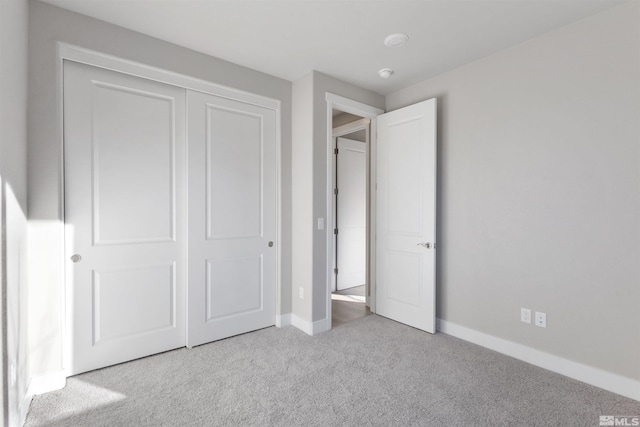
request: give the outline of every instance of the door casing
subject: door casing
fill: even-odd
[[[369,141],[368,176],[367,180],[368,198],[368,260],[375,260],[375,210],[370,208],[375,205],[375,192],[368,183],[372,181],[371,177],[375,177],[376,117],[384,112],[384,110],[334,94],[326,92],[325,97],[327,104],[327,127],[326,131],[327,139],[327,183],[326,204],[327,208],[326,215],[326,246],[327,250],[326,259],[326,314],[327,324],[331,325],[332,310],[331,303],[332,288],[335,280],[334,270],[335,266],[335,237],[333,233],[335,226],[334,215],[335,211],[334,196],[333,192],[336,166],[334,153],[335,137],[333,130],[333,118],[332,113],[334,109],[362,117],[370,120]],[[370,295],[367,299],[371,312],[375,312],[375,269],[373,263],[367,262],[367,282],[370,287]],[[352,132],[357,129],[352,129],[344,134]]]

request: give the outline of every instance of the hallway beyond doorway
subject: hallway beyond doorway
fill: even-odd
[[[361,285],[332,293],[332,327],[336,327],[349,322],[366,316],[371,314],[370,308],[365,305],[365,285]]]

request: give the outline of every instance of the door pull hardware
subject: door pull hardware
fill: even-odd
[[[80,255],[79,254],[75,254],[71,256],[71,261],[75,263],[78,263],[82,259]]]
[[[421,246],[425,248],[430,249],[431,247],[431,243],[427,242],[425,243],[418,243],[417,245]]]
[[[274,246],[274,242],[273,241],[269,241],[268,244],[269,247],[273,247]]]

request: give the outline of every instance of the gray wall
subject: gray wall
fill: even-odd
[[[27,76],[28,4],[26,0],[0,1],[0,184],[0,213],[1,264],[2,302],[0,312],[0,324],[2,328],[2,384],[0,412],[0,425],[18,425],[20,417],[20,405],[25,395],[28,383],[27,332],[26,270],[27,212]]]
[[[33,0],[30,4],[29,87],[29,212],[31,237],[30,264],[35,272],[30,279],[29,299],[30,305],[30,343],[31,365],[34,376],[60,371],[62,367],[62,340],[63,329],[61,299],[63,295],[61,215],[61,163],[62,147],[59,135],[59,100],[56,94],[58,79],[56,68],[56,42],[61,41],[124,58],[280,100],[282,107],[282,236],[282,313],[290,313],[291,307],[291,83],[283,80],[100,21]]]
[[[312,321],[312,290],[313,272],[312,268],[313,254],[313,191],[313,74],[310,74],[294,82],[292,88],[292,102],[293,106],[292,125],[292,231],[292,314],[305,321]],[[300,299],[300,288],[304,293]]]
[[[439,102],[438,211],[438,316],[447,321],[634,379],[640,379],[640,124],[640,2],[629,2],[502,52],[391,94],[385,99],[388,111],[437,96]],[[519,322],[520,306],[548,313],[546,330]]]

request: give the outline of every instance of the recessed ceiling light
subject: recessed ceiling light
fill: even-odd
[[[392,69],[388,68],[384,68],[380,70],[379,70],[378,74],[379,74],[381,78],[387,79],[388,78],[392,75],[394,71]]]
[[[401,33],[395,33],[397,34],[392,34],[386,37],[384,41],[384,44],[388,47],[399,47],[405,44],[409,37],[405,34]]]

